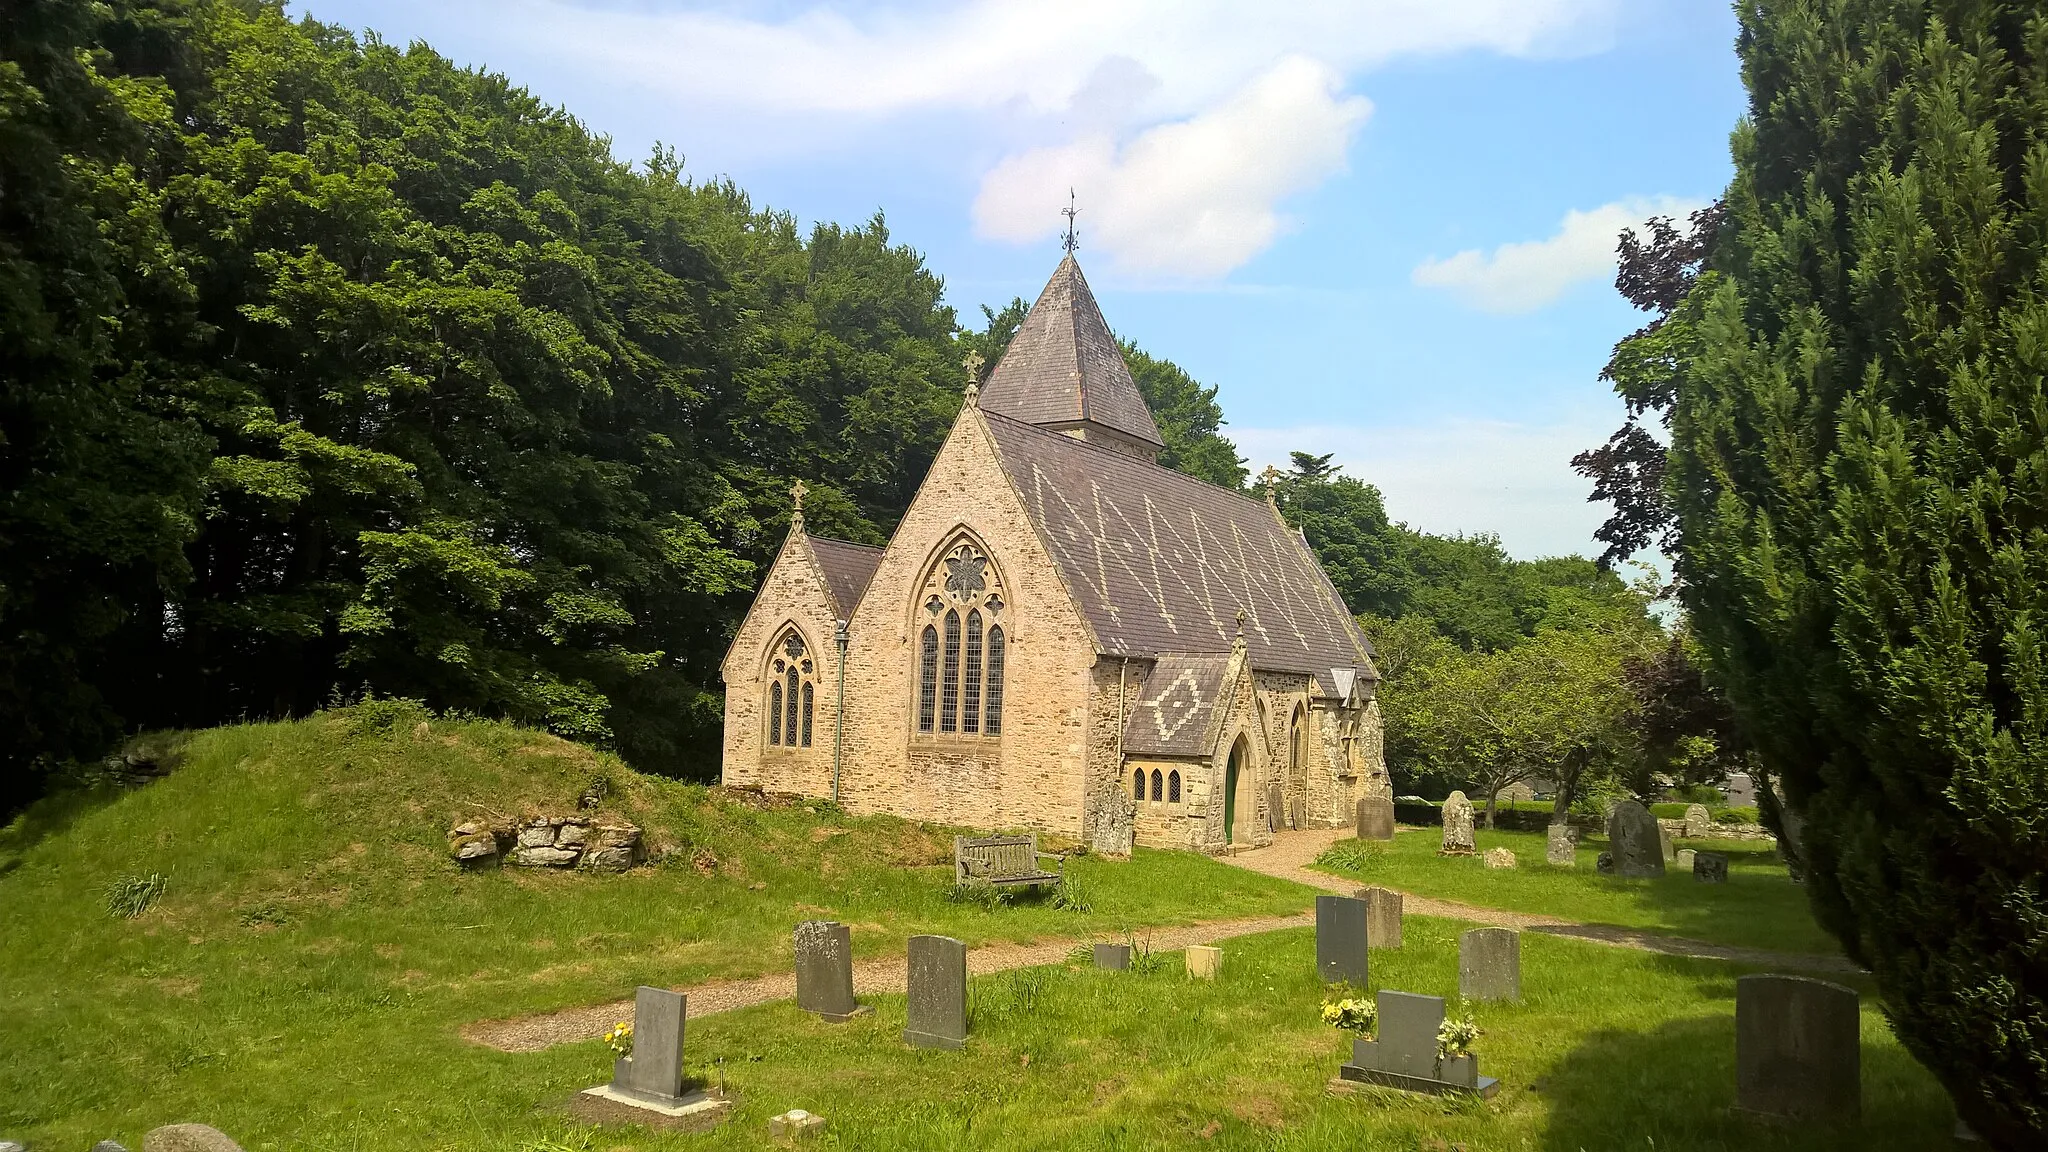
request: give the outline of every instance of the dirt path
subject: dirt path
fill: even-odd
[[[473,1042],[508,1052],[535,1052],[558,1044],[598,1038],[616,1022],[633,1017],[631,1000],[506,1020],[482,1021],[465,1026],[460,1035]],[[688,996],[688,1013],[691,1019],[795,996],[794,972],[783,972],[763,977],[678,988]],[[1138,940],[1160,953],[1252,934],[1313,925],[1312,912],[1290,916],[1258,918],[1138,931]],[[998,943],[968,950],[968,973],[976,975],[1057,963],[1091,940],[1060,937],[1031,944]],[[906,992],[907,973],[903,955],[862,960],[854,965],[854,988],[861,994]]]
[[[1490,909],[1403,892],[1403,913],[1440,917],[1537,932],[1670,955],[1712,959],[1813,972],[1852,973],[1862,971],[1845,957],[1727,946],[1606,925],[1585,924],[1547,915]],[[1273,845],[1223,858],[1227,863],[1336,894],[1350,895],[1359,885],[1308,867],[1327,847],[1354,834],[1350,829],[1317,829],[1277,835]]]
[[[1812,972],[1858,972],[1846,958],[1725,946],[1614,927],[1584,924],[1544,915],[1495,910],[1403,893],[1403,913],[1469,921],[1666,954]],[[615,1023],[633,1016],[631,1000],[504,1020],[479,1021],[463,1027],[461,1035],[472,1042],[508,1052],[536,1052],[555,1045],[597,1038]],[[1273,845],[1227,857],[1226,863],[1333,893],[1350,895],[1359,886],[1306,867],[1334,842],[1351,834],[1347,828],[1283,833]],[[767,976],[684,987],[691,1019],[795,996],[794,972],[786,971]],[[1312,912],[1290,916],[1248,919],[1148,930],[1139,937],[1161,952],[1276,930],[1313,925]],[[968,950],[969,973],[975,975],[1056,963],[1090,940],[1060,937],[1027,945],[1002,942]],[[854,987],[862,994],[905,992],[907,975],[902,955],[863,960],[854,966]]]

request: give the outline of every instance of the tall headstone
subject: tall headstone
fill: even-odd
[[[1367,905],[1363,900],[1333,895],[1316,897],[1316,956],[1318,973],[1325,984],[1348,983],[1364,988],[1368,978],[1368,942]]]
[[[1402,947],[1402,893],[1382,887],[1359,888],[1353,896],[1366,905],[1366,940],[1369,948],[1386,949],[1398,949]]]
[[[641,986],[636,990],[632,1055],[617,1058],[611,1087],[614,1094],[636,1101],[664,1105],[677,1104],[683,1095],[682,1056],[686,1015],[686,996],[670,990]]]
[[[1473,807],[1462,791],[1453,791],[1445,802],[1442,811],[1442,840],[1439,855],[1471,855],[1475,852]]]
[[[1362,840],[1389,841],[1394,838],[1395,813],[1391,795],[1372,791],[1357,802],[1357,814],[1356,837]]]
[[[933,935],[912,936],[908,943],[908,1016],[904,1039],[915,1048],[963,1049],[967,1031],[966,1005],[967,991],[966,946],[958,939]]]
[[[1561,823],[1553,823],[1548,826],[1546,850],[1546,861],[1553,866],[1575,867],[1576,855],[1576,846],[1570,825]]]
[[[1670,830],[1658,821],[1659,852],[1661,861],[1668,865],[1676,862],[1676,840]]]
[[[798,1005],[800,1009],[812,1012],[829,1021],[842,1022],[872,1009],[865,1009],[854,1000],[850,932],[846,925],[830,921],[804,921],[793,932]]]
[[[1635,800],[1624,800],[1616,804],[1609,818],[1608,831],[1615,873],[1624,878],[1661,877],[1665,872],[1660,829],[1656,820],[1645,807]]]
[[[1729,858],[1725,853],[1699,852],[1694,855],[1691,871],[1696,881],[1703,883],[1724,884],[1728,881]]]
[[[1473,1000],[1520,1000],[1519,961],[1520,933],[1505,928],[1489,927],[1462,932],[1459,942],[1459,990],[1462,997]]]
[[[1691,804],[1686,808],[1684,816],[1684,836],[1689,839],[1700,839],[1709,837],[1713,830],[1713,823],[1708,809],[1702,804]]]
[[[1103,969],[1120,970],[1129,970],[1133,949],[1130,944],[1096,943],[1093,947],[1093,958],[1095,967]]]
[[[1752,975],[1737,978],[1736,1015],[1737,1109],[1765,1115],[1802,1120],[1853,1120],[1860,1115],[1860,1053],[1858,995],[1852,989],[1812,978],[1780,975]]]

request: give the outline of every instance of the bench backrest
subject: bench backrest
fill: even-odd
[[[1039,874],[1035,832],[1021,836],[977,838],[955,837],[956,882],[963,882],[971,878],[996,879]]]

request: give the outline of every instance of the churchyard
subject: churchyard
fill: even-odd
[[[807,1140],[866,1148],[1929,1148],[1947,1137],[1953,1112],[1931,1078],[1896,1044],[1859,976],[1828,975],[1860,992],[1861,1123],[1771,1124],[1735,1113],[1737,980],[1757,967],[1521,932],[1463,941],[1466,963],[1486,967],[1480,952],[1514,953],[1520,1000],[1461,1000],[1461,937],[1479,925],[1409,913],[1398,949],[1370,948],[1363,985],[1327,985],[1319,971],[1316,929],[1298,926],[1218,941],[1191,957],[1150,942],[1171,925],[1308,912],[1311,890],[1193,854],[1140,851],[1127,863],[1075,856],[1063,898],[951,899],[951,832],[890,819],[849,819],[828,805],[748,797],[636,775],[615,760],[543,735],[376,706],[287,725],[252,725],[199,734],[184,749],[175,772],[143,786],[45,805],[11,827],[0,841],[0,1135],[36,1149],[85,1148],[104,1137],[138,1148],[144,1130],[178,1121],[206,1121],[253,1149],[505,1149],[507,1151],[770,1147],[769,1122],[797,1108],[825,1119]],[[832,963],[905,964],[909,937],[946,936],[968,949],[1049,941],[1064,959],[965,980],[963,1046],[946,1043],[960,1022],[927,1003],[913,1029],[904,994],[852,988],[857,1004],[778,1000],[687,1018],[681,1064],[692,1087],[717,1089],[731,1102],[705,1133],[587,1121],[571,1111],[579,1092],[612,1080],[616,1054],[593,1030],[530,1051],[505,1052],[464,1037],[478,1023],[629,999],[635,986],[699,987],[722,979],[789,973],[793,933],[806,921],[837,921],[845,936],[813,926]],[[1475,857],[1438,858],[1439,829],[1403,827],[1388,845],[1342,841],[1321,866],[1349,880],[1508,909],[1799,953],[1827,950],[1765,852],[1737,852],[1730,884],[1595,875],[1596,838],[1574,871],[1541,864],[1541,836],[1478,830],[1480,847],[1513,846],[1524,864],[1490,871]],[[1352,1039],[1322,1018],[1324,1002],[1339,995],[1398,991],[1445,998],[1481,1030],[1472,1046],[1492,1098],[1331,1091]],[[661,858],[625,873],[455,866],[445,825],[476,806],[545,816],[607,781],[596,811],[608,819],[630,819]],[[109,914],[109,887],[121,877],[161,875],[161,895],[135,918]],[[965,974],[960,952],[922,943],[917,972]]]

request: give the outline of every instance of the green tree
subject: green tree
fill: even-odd
[[[1759,0],[1738,7],[1750,116],[1736,133],[1727,222],[1686,302],[1694,344],[1668,363],[1676,395],[1668,488],[1679,518],[1678,574],[1691,618],[1748,736],[1803,821],[1810,891],[1818,917],[1873,974],[1894,1031],[1951,1091],[1965,1119],[1995,1147],[2018,1150],[2048,1143],[2048,678],[2041,634],[2048,555],[2048,361],[2048,19],[2034,6],[1965,0]]]

